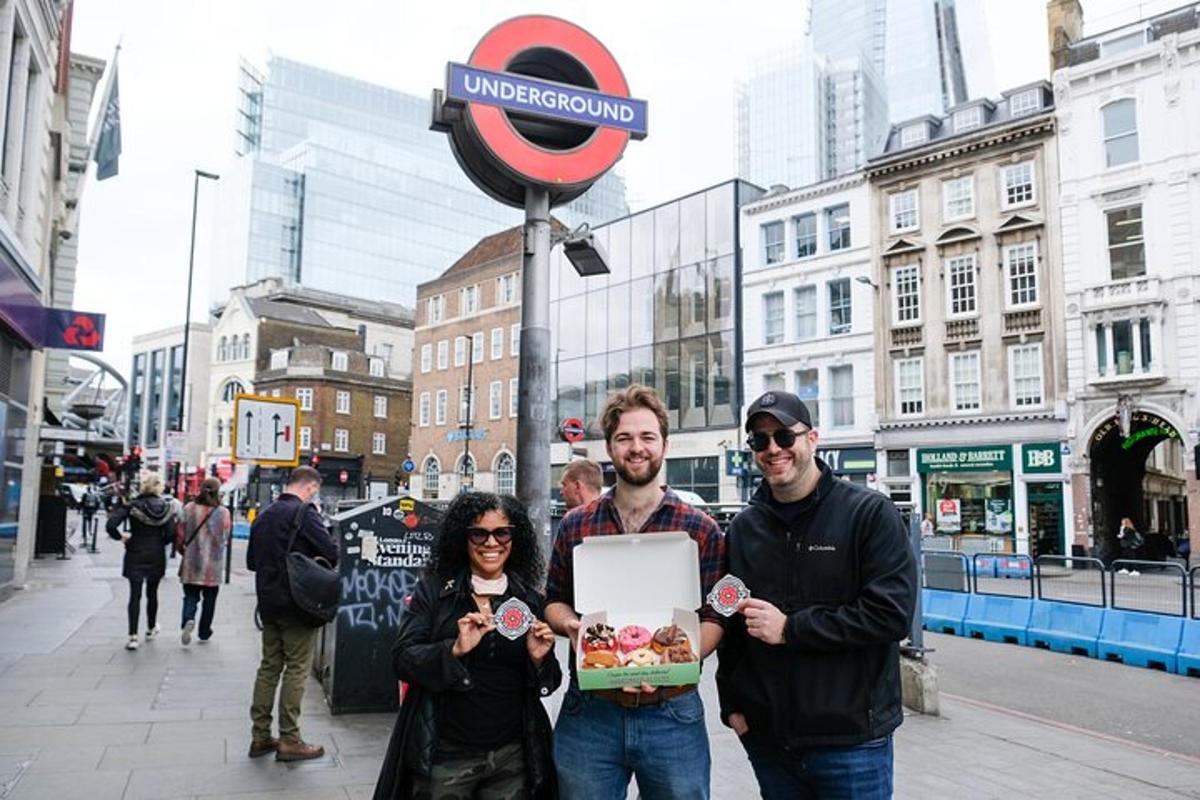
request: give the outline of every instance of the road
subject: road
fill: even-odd
[[[1196,713],[1200,706],[1200,680],[1083,657],[1071,656],[1028,647],[964,639],[956,636],[926,633],[925,645],[934,650],[929,659],[937,666],[941,693],[983,702],[1173,752],[1200,756],[1200,731],[1196,724]]]

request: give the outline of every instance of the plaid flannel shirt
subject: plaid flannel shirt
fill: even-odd
[[[698,612],[700,619],[724,626],[726,620],[714,611],[704,600],[714,585],[723,576],[725,544],[723,536],[713,518],[684,502],[668,488],[664,487],[664,498],[638,533],[686,531],[698,545],[702,605]],[[619,535],[625,533],[611,491],[583,507],[572,510],[561,522],[553,545],[547,576],[546,603],[562,602],[574,609],[573,549],[587,537],[597,535]]]

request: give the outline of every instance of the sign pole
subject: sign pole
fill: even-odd
[[[522,324],[520,338],[516,489],[518,498],[528,511],[535,533],[541,537],[544,552],[548,552],[550,544],[550,477],[551,413],[549,391],[550,381],[549,274],[551,245],[548,189],[529,185],[526,189],[522,287]]]

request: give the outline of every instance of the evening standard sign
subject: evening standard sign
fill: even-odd
[[[930,448],[917,450],[917,460],[918,472],[993,471],[1012,471],[1011,446],[993,446],[988,447]]]
[[[495,106],[508,110],[556,120],[628,131],[634,139],[646,136],[648,108],[646,101],[602,93],[573,86],[510,73],[493,71],[452,62],[448,67],[448,96],[452,99]]]

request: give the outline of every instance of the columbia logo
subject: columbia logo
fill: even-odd
[[[808,552],[836,552],[836,547],[832,545],[821,545],[813,544],[808,547]]]

